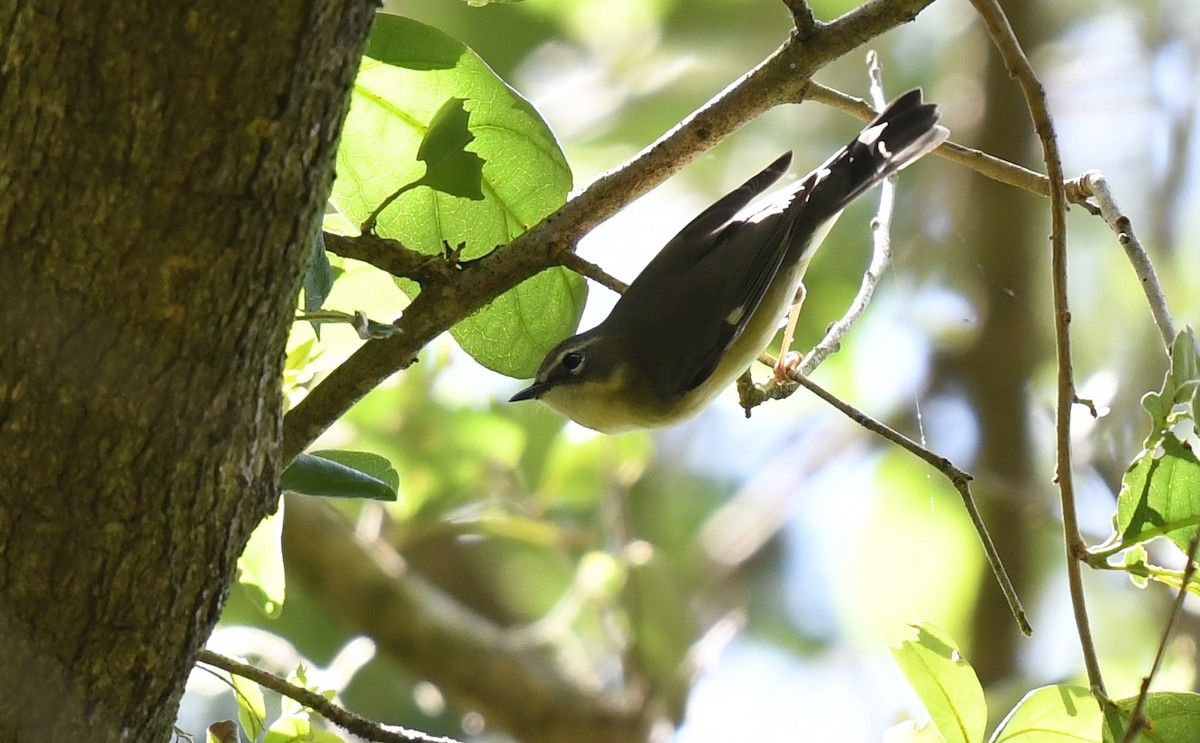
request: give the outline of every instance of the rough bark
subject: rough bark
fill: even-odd
[[[0,324],[0,741],[166,740],[190,666],[217,619],[239,554],[252,527],[277,501],[281,358],[307,251],[330,186],[336,139],[374,4],[357,0],[273,3],[0,1],[0,274],[5,290]]]

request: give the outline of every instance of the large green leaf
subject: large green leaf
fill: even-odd
[[[1036,689],[1028,693],[1007,716],[990,739],[990,743],[1095,743],[1101,734],[1102,716],[1098,704],[1087,688],[1081,686],[1055,685]]]
[[[1136,738],[1135,743],[1200,743],[1200,695],[1186,692],[1155,692],[1148,695],[1143,713],[1148,722]],[[1116,702],[1119,713],[1111,718],[1104,729],[1103,739],[1105,743],[1121,740],[1136,702],[1136,696]]]
[[[338,175],[331,201],[353,224],[362,224],[381,203],[401,190],[405,191],[379,215],[375,231],[429,255],[442,255],[447,247],[464,246],[461,259],[474,259],[513,239],[563,204],[571,186],[571,172],[551,131],[531,105],[499,79],[477,55],[442,32],[406,18],[383,14],[377,17],[357,79],[338,155]],[[584,280],[573,272],[558,268],[545,271],[515,288],[451,329],[454,337],[467,352],[488,368],[516,377],[532,377],[547,350],[576,329],[586,295]],[[473,201],[470,178],[481,157],[480,199]],[[418,290],[411,281],[399,284],[411,296]],[[460,130],[465,112],[466,132]],[[434,165],[446,172],[433,174]]]
[[[891,648],[894,659],[920,698],[937,729],[947,743],[980,743],[983,739],[986,723],[986,704],[981,685],[974,670],[960,655],[953,641],[943,630],[926,623],[912,626],[917,636]]]

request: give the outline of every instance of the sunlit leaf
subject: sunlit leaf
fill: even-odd
[[[1133,544],[1162,536],[1167,537],[1181,549],[1186,550],[1200,520],[1200,464],[1190,445],[1167,433],[1154,450],[1143,451],[1125,474],[1118,500],[1116,527],[1123,544]]]
[[[492,72],[478,56],[442,32],[406,18],[379,14],[352,95],[351,108],[343,130],[332,202],[354,224],[360,224],[386,199],[429,174],[418,154],[428,132],[451,99],[458,99],[468,117],[467,132],[474,137],[465,151],[482,158],[481,201],[463,198],[426,187],[409,188],[379,215],[376,232],[432,256],[462,245],[461,260],[475,259],[512,240],[562,205],[571,186],[571,172],[552,133],[536,111]],[[532,376],[548,349],[576,329],[586,295],[586,284],[574,273],[557,267],[543,272],[497,298],[489,306],[455,326],[451,332],[462,347],[484,366],[521,379]],[[412,281],[398,282],[411,297],[419,290]]]
[[[1200,384],[1200,356],[1194,331],[1190,327],[1177,336],[1171,350],[1171,367],[1165,377],[1161,390],[1144,395],[1142,402],[1151,418],[1151,429],[1140,452],[1124,475],[1114,522],[1115,534],[1099,551],[1122,549],[1158,537],[1166,537],[1186,552],[1200,517],[1200,463],[1193,447],[1198,443],[1195,400]]]
[[[943,743],[944,739],[933,724],[928,722],[922,724],[912,720],[907,720],[891,727],[885,733],[882,743]]]
[[[394,493],[399,487],[399,473],[387,458],[374,453],[348,450],[332,450],[312,450],[311,454],[346,466],[386,483]]]
[[[977,743],[983,740],[986,723],[986,705],[981,685],[974,670],[960,655],[952,639],[941,630],[929,624],[911,625],[916,632],[916,637],[891,648],[895,660],[923,703],[933,723],[947,743]]]
[[[263,519],[252,533],[246,547],[238,560],[238,582],[246,588],[253,603],[268,617],[277,617],[285,604],[286,582],[281,543],[284,512],[284,502],[280,500],[277,511]]]
[[[1148,584],[1147,574],[1149,570],[1148,565],[1148,554],[1143,544],[1138,544],[1124,552],[1123,565],[1132,582],[1139,588],[1145,588]]]
[[[1143,714],[1148,723],[1137,736],[1135,743],[1200,743],[1200,695],[1186,692],[1153,692],[1148,695]],[[1119,711],[1104,729],[1103,740],[1107,743],[1120,740],[1136,702],[1136,696],[1117,701],[1116,706]]]
[[[262,743],[295,743],[300,740],[309,743],[344,743],[345,739],[336,733],[314,729],[307,713],[300,713],[299,714],[283,716],[277,720],[271,725],[264,738]]]
[[[231,679],[237,701],[239,723],[249,739],[253,741],[258,739],[265,727],[266,715],[266,708],[264,696],[258,684],[235,674],[231,674]]]
[[[1080,743],[1098,741],[1102,723],[1102,717],[1099,706],[1087,688],[1080,686],[1056,685],[1039,688],[1029,692],[1005,718],[990,739],[990,743]]]

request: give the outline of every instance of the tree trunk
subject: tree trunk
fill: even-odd
[[[0,741],[160,741],[168,738],[189,667],[216,622],[248,533],[277,502],[283,350],[308,251],[330,188],[337,138],[374,4],[352,0],[321,2],[193,2],[0,0],[0,275],[5,291],[0,322]]]

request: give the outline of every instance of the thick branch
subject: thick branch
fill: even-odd
[[[431,256],[409,248],[396,240],[369,234],[353,237],[326,232],[324,236],[325,248],[330,252],[340,256],[366,262],[394,276],[410,278],[423,285],[439,281],[444,282],[453,280],[459,269],[456,263],[448,257]]]

